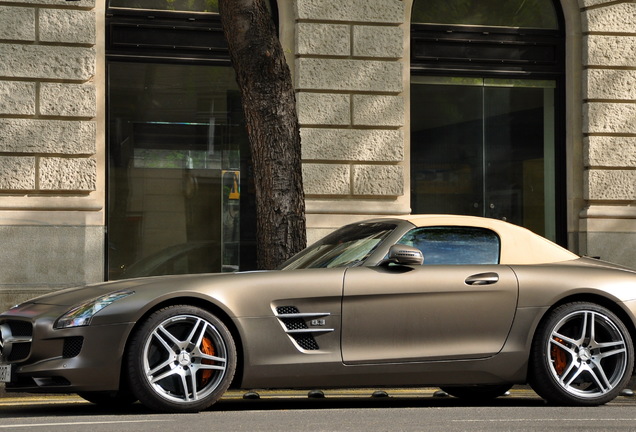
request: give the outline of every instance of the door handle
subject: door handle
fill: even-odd
[[[499,278],[498,274],[493,272],[489,272],[487,273],[483,273],[470,276],[464,281],[468,285],[486,285],[493,284],[498,282]]]

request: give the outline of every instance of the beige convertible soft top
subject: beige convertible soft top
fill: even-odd
[[[544,238],[524,228],[501,220],[478,217],[454,215],[406,215],[398,218],[406,220],[419,227],[430,226],[463,226],[480,227],[492,230],[498,234],[501,240],[501,264],[536,264],[560,262],[579,258],[579,256]]]

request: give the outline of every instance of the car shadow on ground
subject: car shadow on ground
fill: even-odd
[[[209,409],[209,411],[273,410],[285,409],[290,410],[346,409],[351,408],[359,409],[396,408],[430,408],[475,406],[486,407],[513,407],[545,406],[546,402],[539,398],[517,398],[504,397],[482,402],[466,401],[452,397],[439,398],[435,397],[389,397],[380,398],[374,397],[357,397],[353,398],[339,397],[328,397],[321,399],[289,399],[285,400],[263,399],[255,401],[243,400],[233,400],[221,401]]]
[[[537,397],[502,397],[482,403],[462,400],[452,397],[431,397],[427,396],[419,397],[331,397],[327,396],[323,398],[279,397],[269,397],[251,400],[239,398],[223,399],[207,410],[207,412],[228,412],[253,411],[355,409],[410,408],[437,408],[478,406],[483,407],[540,407],[546,405],[545,401]],[[48,403],[40,399],[37,404],[26,398],[21,402],[14,402],[10,404],[2,404],[0,398],[0,417],[36,417],[54,416],[58,419],[67,416],[127,416],[160,414],[145,407],[139,403],[122,408],[105,408],[86,402],[75,400],[67,402],[59,401]]]

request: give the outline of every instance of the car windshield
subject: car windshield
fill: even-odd
[[[344,267],[351,267],[362,264],[365,260],[388,235],[395,229],[396,225],[384,223],[360,223],[346,226],[334,232],[297,255],[283,265],[281,269],[321,268]]]

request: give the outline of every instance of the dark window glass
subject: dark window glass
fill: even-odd
[[[218,0],[110,0],[109,7],[136,9],[162,10],[169,11],[204,12],[214,12],[218,13]]]
[[[552,0],[421,0],[414,2],[412,14],[412,23],[435,24],[447,24],[481,26],[514,27],[549,29],[558,29],[558,20]]]
[[[474,215],[502,219],[520,225],[561,244],[566,243],[565,198],[564,53],[564,32],[561,12],[557,0],[414,0],[411,31],[411,208],[414,213],[445,213]]]
[[[422,85],[413,78],[411,88],[411,99],[418,102],[411,109],[412,118],[411,137],[411,205],[414,213],[427,213],[481,215],[483,196],[483,114],[482,87],[456,84],[446,85],[429,84],[428,78]]]
[[[405,234],[398,243],[415,247],[421,250],[424,256],[424,265],[466,265],[499,264],[500,242],[498,235],[487,229],[468,227],[427,227],[414,229]]]
[[[413,100],[427,101],[412,107],[411,173],[412,207],[414,213],[441,213],[483,216],[505,220],[525,227],[552,240],[556,239],[556,203],[554,81],[413,77],[411,92]]]
[[[148,275],[232,271],[246,268],[242,249],[245,225],[251,222],[249,217],[242,218],[246,211],[252,213],[248,177],[249,152],[239,94],[232,67],[173,64],[122,62],[109,62],[109,200],[108,215],[109,237],[109,279],[115,279]]]

